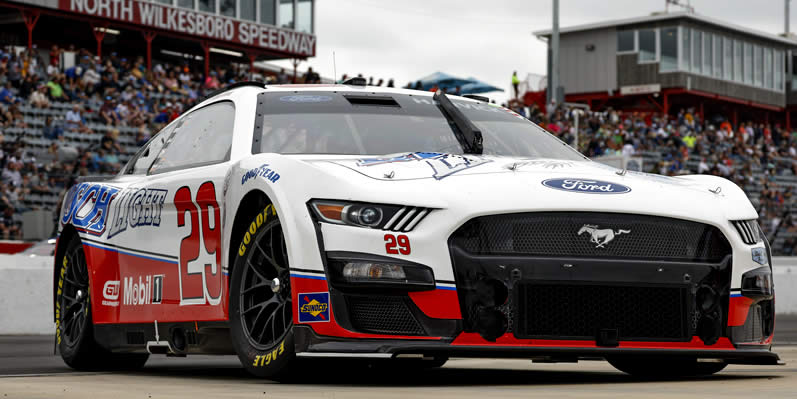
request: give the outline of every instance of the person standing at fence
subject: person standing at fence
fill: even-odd
[[[512,76],[511,81],[514,91],[514,98],[517,99],[519,95],[519,84],[520,82],[516,71],[513,71],[513,75]]]

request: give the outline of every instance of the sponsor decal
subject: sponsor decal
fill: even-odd
[[[62,225],[71,223],[76,229],[93,235],[100,236],[104,233],[110,204],[119,192],[119,188],[99,184],[87,183],[81,183],[75,189],[70,191],[72,198],[67,201],[61,220]]]
[[[299,299],[299,323],[325,322],[330,322],[329,311],[329,292],[319,292],[317,293],[301,293],[298,295]]]
[[[319,95],[294,95],[290,96],[283,96],[278,99],[283,102],[300,103],[309,103],[328,102],[332,100],[332,97]]]
[[[256,355],[252,365],[254,367],[262,367],[268,365],[275,360],[284,353],[285,342],[283,340],[278,347],[276,347],[271,351],[264,355]]]
[[[585,224],[578,231],[577,235],[581,236],[583,233],[587,233],[590,237],[590,243],[596,244],[596,248],[605,248],[605,245],[614,240],[616,236],[623,234],[630,234],[631,230],[622,229],[616,230],[608,229],[601,229],[596,225]]]
[[[134,228],[141,226],[160,226],[161,220],[161,214],[168,190],[157,189],[129,188],[121,191],[111,206],[113,213],[110,223],[108,239],[127,230],[128,226]]]
[[[123,299],[122,301],[123,305],[137,306],[141,305],[160,304],[162,300],[163,285],[164,275],[147,275],[143,276],[138,276],[138,280],[134,277],[123,277]],[[115,281],[118,287],[119,282]],[[117,299],[119,294],[117,290]]]
[[[264,164],[259,167],[252,169],[248,171],[242,176],[241,183],[243,185],[248,181],[253,179],[257,177],[262,177],[268,181],[274,183],[279,180],[280,176],[277,172],[268,167],[270,164]]]
[[[196,37],[228,42],[291,54],[303,58],[315,56],[316,37],[311,34],[259,23],[244,21],[217,15],[140,0],[60,0],[55,3],[60,10],[96,17],[106,20],[119,22],[191,35]]]
[[[619,194],[631,192],[631,188],[620,184],[597,180],[570,178],[563,178],[561,179],[549,179],[542,182],[544,186],[558,190],[582,193],[595,194]]]
[[[416,152],[395,157],[387,158],[371,158],[358,160],[357,165],[363,167],[403,162],[419,161],[423,161],[432,169],[434,178],[440,180],[453,174],[493,161],[477,156],[469,156],[428,152]]]
[[[119,306],[120,285],[120,281],[116,280],[110,280],[105,282],[103,290],[103,296],[102,305],[109,306]]]

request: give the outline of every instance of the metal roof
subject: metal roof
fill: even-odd
[[[621,19],[589,24],[573,26],[560,29],[560,34],[600,29],[636,24],[678,19],[688,19],[693,21],[700,22],[758,37],[763,39],[777,42],[793,46],[797,46],[797,41],[792,40],[773,34],[760,31],[729,23],[705,16],[687,12],[672,12],[633,18]],[[532,32],[537,37],[550,36],[552,32],[551,29]]]

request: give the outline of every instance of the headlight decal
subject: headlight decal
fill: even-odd
[[[311,200],[309,203],[311,211],[320,220],[327,223],[393,231],[410,232],[431,212],[430,208],[379,204],[328,200]]]

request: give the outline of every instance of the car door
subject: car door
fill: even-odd
[[[120,237],[120,246],[124,246],[137,256],[120,257],[119,265],[120,291],[119,321],[127,323],[169,321],[226,320],[226,305],[221,307],[226,279],[222,272],[222,187],[229,165],[236,107],[232,101],[218,101],[184,115],[158,136],[149,151],[134,162],[132,168],[140,177],[119,194],[117,205],[119,209],[109,236]]]

